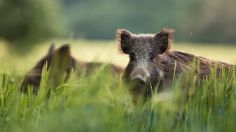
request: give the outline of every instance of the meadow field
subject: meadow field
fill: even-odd
[[[182,81],[177,81],[173,84],[171,92],[164,94],[155,94],[148,102],[134,105],[130,94],[127,87],[123,83],[120,76],[114,76],[107,70],[105,65],[98,69],[94,74],[87,77],[78,77],[73,73],[69,80],[59,86],[51,93],[50,97],[47,96],[48,84],[48,71],[44,70],[40,88],[41,89],[38,95],[20,93],[19,88],[26,72],[32,68],[38,60],[46,54],[51,42],[44,43],[34,47],[31,51],[23,55],[20,55],[11,51],[4,42],[0,42],[0,131],[27,132],[37,131],[41,132],[43,131],[47,132],[56,131],[60,132],[69,131],[94,131],[98,132],[111,131],[121,132],[154,131],[167,132],[165,131],[196,132],[208,132],[235,131],[236,117],[236,71],[229,74],[224,72],[219,79],[212,73],[203,85],[192,85],[196,84],[187,74]],[[55,41],[57,47],[65,43],[70,43],[71,47],[72,55],[79,60],[88,62],[95,61],[115,64],[120,66],[125,67],[128,62],[128,56],[121,53],[114,41],[104,41],[70,40],[68,41],[60,40]],[[174,49],[225,62],[236,64],[236,46],[223,44],[211,44],[175,43]],[[193,97],[186,99],[182,94],[181,87],[186,83],[190,84],[191,89],[198,89]]]
[[[25,50],[26,54],[20,55],[9,50],[5,43],[0,41],[0,58],[1,64],[6,66],[8,71],[17,70],[13,72],[17,72],[24,73],[28,70],[33,67],[34,64],[47,53],[49,47],[50,47],[51,43],[55,43],[57,47],[61,46],[63,44],[71,44],[71,49],[72,55],[77,59],[88,62],[94,61],[112,63],[124,67],[127,65],[129,58],[128,56],[120,52],[117,44],[113,41],[103,41],[71,40],[66,40],[68,41],[60,40],[55,40],[53,41],[47,42],[40,44],[36,46],[30,51],[26,51]],[[229,63],[236,63],[236,46],[227,44],[212,44],[190,43],[175,43],[173,49],[173,50],[177,50],[185,52],[194,54],[200,56]]]

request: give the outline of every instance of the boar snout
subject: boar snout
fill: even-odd
[[[136,83],[140,84],[144,84],[143,85],[149,82],[150,78],[150,76],[149,72],[144,69],[138,68],[136,69],[132,72],[130,76],[131,76],[131,80]]]

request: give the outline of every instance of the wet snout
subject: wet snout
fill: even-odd
[[[131,79],[135,84],[139,84],[144,85],[149,82],[150,77],[150,73],[144,68],[140,67],[142,68],[136,68],[131,74]]]

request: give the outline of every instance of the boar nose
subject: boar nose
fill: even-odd
[[[146,83],[145,79],[141,77],[134,77],[136,78],[132,78],[132,83],[138,85],[145,85]]]
[[[132,73],[131,76],[132,81],[137,82],[139,82],[145,84],[147,83],[150,77],[150,74],[140,69],[136,70],[138,71]]]

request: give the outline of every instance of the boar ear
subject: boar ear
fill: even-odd
[[[122,52],[126,53],[127,55],[128,53],[130,48],[130,44],[132,40],[132,32],[131,34],[128,30],[124,29],[118,29],[116,33],[116,38],[119,46]]]
[[[69,44],[65,44],[61,46],[58,50],[59,54],[64,55],[70,55],[70,45]]]
[[[172,29],[162,29],[161,32],[157,33],[154,37],[154,44],[156,44],[161,53],[163,53],[170,50],[172,46],[173,40],[173,36],[174,30]]]
[[[48,54],[52,54],[55,50],[55,45],[56,44],[52,43],[48,51]]]

